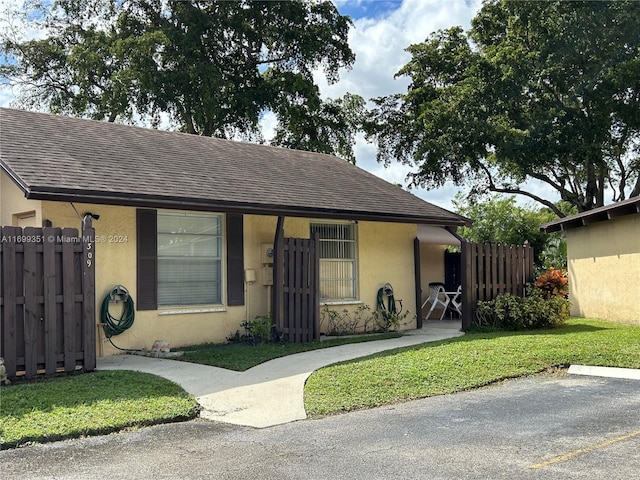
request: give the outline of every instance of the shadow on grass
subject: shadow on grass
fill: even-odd
[[[2,406],[0,421],[1,450],[36,442],[48,442],[91,435],[107,434],[129,428],[184,421],[196,418],[200,410],[197,402],[178,385],[168,380],[146,373],[127,371],[100,371],[71,376],[18,382],[1,388]]]

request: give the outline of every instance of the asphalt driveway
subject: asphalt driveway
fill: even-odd
[[[481,390],[431,398],[365,411],[256,429],[203,420],[146,428],[133,432],[61,442],[0,452],[1,475],[3,479],[201,479],[392,479],[396,478],[461,479],[637,479],[640,464],[640,381],[593,377],[553,375],[515,380]]]

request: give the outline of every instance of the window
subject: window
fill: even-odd
[[[324,299],[356,299],[356,254],[355,223],[329,223],[325,224],[313,223],[311,227],[311,234],[317,233],[319,237],[320,279],[320,296]]]
[[[138,310],[156,310],[160,306],[221,304],[232,306],[244,305],[244,241],[243,217],[240,213],[223,215],[201,213],[159,212],[152,209],[138,209],[136,214],[137,276],[137,299],[136,306]]]
[[[222,220],[220,215],[187,214],[158,212],[157,219],[157,284],[158,306],[181,305],[222,304]]]

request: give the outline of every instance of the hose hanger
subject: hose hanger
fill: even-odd
[[[397,311],[393,288],[390,283],[386,283],[383,287],[378,290],[377,297],[377,309],[390,312],[388,313],[400,313]],[[387,298],[387,305],[385,305],[384,299],[385,295]],[[402,305],[400,302],[400,307],[402,310]]]
[[[111,337],[121,334],[132,326],[135,318],[135,308],[133,300],[127,289],[121,285],[116,285],[105,297],[102,303],[101,314],[101,319],[105,335],[112,345],[116,348],[122,350],[111,342]],[[113,303],[123,303],[122,310],[119,318],[114,317],[110,312],[110,305]]]

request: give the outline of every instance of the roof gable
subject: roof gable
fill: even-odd
[[[431,204],[335,156],[117,124],[10,109],[0,109],[0,165],[24,191],[27,198],[140,206],[229,211],[329,218],[369,219],[450,225],[461,225],[469,222],[465,218]]]

